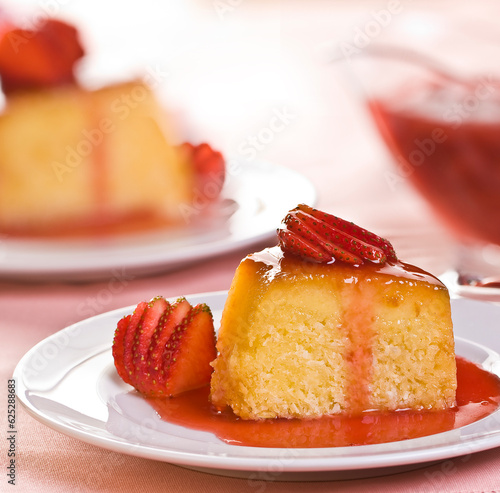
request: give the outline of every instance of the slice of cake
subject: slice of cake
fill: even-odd
[[[250,255],[242,261],[236,272],[223,312],[217,346],[219,353],[213,364],[214,370],[211,382],[211,401],[218,408],[231,407],[238,416],[247,419],[283,417],[317,417],[322,415],[344,413],[357,414],[367,410],[430,409],[442,410],[455,404],[456,372],[449,292],[437,278],[415,267],[398,261],[391,245],[386,241],[352,224],[302,205],[288,215],[280,232],[280,246]]]
[[[194,185],[193,170],[167,140],[161,127],[162,113],[150,89],[140,82],[129,82],[90,92],[75,86],[26,92],[11,95],[0,120],[0,227],[2,231],[42,231],[47,229],[68,227],[72,224],[104,224],[152,214],[178,220],[180,213],[179,205],[191,203]],[[129,106],[123,101],[130,101],[133,106]]]
[[[139,80],[116,84],[95,90],[80,87],[74,76],[74,65],[84,54],[76,29],[60,21],[49,19],[41,23],[36,30],[26,30],[10,26],[0,30],[0,75],[6,103],[0,118],[0,233],[36,235],[77,231],[84,232],[107,231],[117,225],[150,224],[164,227],[185,220],[185,209],[195,207],[198,213],[216,199],[224,181],[224,164],[221,154],[212,150],[207,144],[174,146],[171,129],[167,127],[165,114],[148,85]]]

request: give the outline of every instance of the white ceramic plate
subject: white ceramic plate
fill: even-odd
[[[234,212],[226,218],[215,218],[214,222],[199,226],[188,226],[176,232],[171,230],[137,234],[97,240],[48,240],[16,239],[12,237],[0,237],[0,276],[12,278],[39,279],[86,280],[112,277],[118,275],[142,275],[177,268],[184,264],[248,246],[254,243],[272,238],[278,226],[288,210],[302,202],[311,204],[316,202],[316,194],[313,186],[305,177],[290,169],[262,162],[252,164],[232,162],[223,193],[224,203],[233,204],[227,208]],[[185,212],[190,224],[196,216],[193,209]]]
[[[500,446],[500,410],[477,422],[462,428],[426,437],[391,443],[351,447],[304,449],[259,448],[227,445],[210,433],[193,430],[162,421],[148,403],[117,376],[113,363],[110,346],[117,320],[133,310],[132,306],[90,318],[68,327],[39,343],[22,358],[15,371],[18,398],[31,415],[51,428],[89,443],[122,453],[163,461],[216,474],[259,479],[313,481],[377,476],[416,468],[433,462]],[[500,306],[472,300],[454,299],[452,303],[457,353],[500,375]],[[215,322],[218,327],[227,292],[187,296],[192,303],[207,302],[213,309]]]

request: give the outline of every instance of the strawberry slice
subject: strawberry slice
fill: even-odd
[[[31,30],[14,27],[4,30],[0,38],[0,75],[2,79],[2,88],[6,94],[19,90],[51,87],[75,82],[74,71],[74,64],[85,54],[79,41],[77,30],[72,26],[64,22],[53,19],[48,19],[38,26],[36,30]]]
[[[283,250],[306,259],[322,263],[328,263],[337,260],[354,265],[362,264],[366,260],[376,263],[397,262],[397,257],[393,247],[388,241],[355,224],[313,208],[304,204],[301,204],[288,213],[284,221],[284,227],[278,230],[279,241]]]
[[[148,303],[143,302],[138,304],[133,313],[122,318],[118,323],[115,331],[112,350],[115,366],[121,378],[127,383],[132,384],[131,374],[125,366],[125,354],[130,352],[136,328]]]
[[[193,308],[185,298],[180,298],[171,308],[169,312],[160,321],[152,336],[147,354],[147,369],[140,374],[142,392],[151,395],[161,395],[163,392],[165,381],[162,363],[164,350],[173,332],[182,322]]]
[[[126,383],[133,385],[133,373],[132,363],[133,345],[136,332],[147,306],[147,302],[142,302],[138,304],[130,318],[128,324],[122,334],[120,333],[120,339],[117,340],[116,335],[114,344],[118,344],[117,353],[118,353],[115,359],[115,367],[119,366],[122,367],[127,377],[122,377]],[[124,345],[122,352],[119,351],[120,345]]]
[[[129,375],[125,368],[124,363],[124,345],[125,335],[131,319],[132,315],[127,315],[122,318],[118,323],[114,334],[114,338],[112,348],[112,353],[117,371],[119,375],[125,382],[130,384],[131,382]]]
[[[185,143],[180,146],[180,150],[184,155],[187,161],[191,163],[194,169],[196,181],[195,188],[196,201],[211,202],[218,198],[222,189],[225,179],[225,161],[221,153],[215,150],[207,143],[196,145],[189,143]]]
[[[163,354],[163,369],[165,373],[165,387],[167,395],[174,396],[183,392],[204,386],[209,384],[213,369],[210,364],[216,358],[215,335],[212,313],[206,304],[199,304],[191,310],[189,314],[170,337]]]
[[[162,297],[157,297],[150,301],[144,312],[140,322],[134,332],[134,338],[131,355],[132,356],[131,367],[132,375],[131,377],[132,383],[140,392],[144,392],[142,376],[148,373],[148,350],[150,346],[153,335],[157,328],[162,322],[163,319],[167,318],[171,310],[171,304]],[[130,364],[129,360],[126,361]]]
[[[341,230],[347,234],[345,235],[353,237],[359,241],[365,242],[369,246],[377,247],[382,250],[386,256],[388,261],[397,261],[397,257],[394,249],[391,243],[387,240],[351,222],[342,219],[333,215],[322,212],[305,205],[300,205],[303,211],[312,215],[316,218],[321,219],[337,231]],[[379,256],[375,254],[375,258],[379,258]],[[365,257],[370,260],[372,258]]]
[[[333,257],[320,246],[318,246],[296,234],[293,233],[285,229],[279,229],[278,232],[280,243],[283,249],[297,256],[311,259],[319,263],[327,263],[333,260]]]

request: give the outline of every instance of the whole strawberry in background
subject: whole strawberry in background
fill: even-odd
[[[75,83],[74,67],[77,61],[84,56],[84,51],[80,42],[76,28],[62,21],[55,19],[45,19],[33,29],[26,29],[8,24],[0,26],[0,74],[3,92],[9,94],[16,91],[40,88],[45,88]]]
[[[219,197],[221,191],[225,180],[225,160],[223,156],[219,151],[215,150],[207,143],[203,143],[196,145],[187,142],[179,146],[180,151],[185,159],[192,164],[195,174],[196,183],[194,189],[196,203],[206,204],[215,200]]]

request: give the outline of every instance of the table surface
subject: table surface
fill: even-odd
[[[122,6],[112,42],[106,37],[115,16],[97,16],[94,3],[77,6],[67,2],[58,4],[57,15],[78,21],[84,29],[92,27],[88,42],[102,48],[91,59],[82,76],[95,83],[102,76],[133,73],[141,61],[151,68],[162,62],[171,72],[160,88],[162,96],[193,139],[203,138],[222,148],[228,157],[240,154],[249,137],[264,129],[277,110],[289,113],[291,122],[258,150],[258,158],[290,167],[309,177],[318,190],[318,207],[350,219],[391,239],[401,258],[438,274],[452,267],[454,242],[405,180],[392,187],[387,178],[392,163],[356,95],[324,60],[323,49],[366,25],[380,9],[388,8],[388,2],[358,2],[355,7],[346,2],[241,2],[225,0],[220,2],[185,2],[185,7],[169,7],[152,16],[146,1],[142,16]],[[304,484],[280,482],[279,474],[264,473],[254,479],[237,479],[201,473],[166,463],[114,453],[52,431],[31,417],[17,405],[17,491],[86,492],[157,491],[195,492],[222,491],[322,491],[423,492],[433,491],[458,492],[500,491],[500,455],[496,449],[461,457],[415,471],[369,479]],[[228,289],[239,260],[251,250],[247,248],[153,276],[127,276],[118,289],[110,290],[110,279],[82,282],[0,280],[0,330],[4,340],[0,362],[2,402],[7,403],[7,382],[20,358],[40,340],[81,319],[82,303],[93,307],[95,314],[130,305],[160,294],[166,297]],[[430,10],[432,3],[411,2],[415,12]],[[252,246],[251,251],[273,244],[273,240]],[[1,422],[6,423],[6,404],[1,406]],[[2,492],[7,480],[4,472],[0,480]],[[125,52],[131,57],[110,57]],[[445,1],[439,11],[447,12]]]

